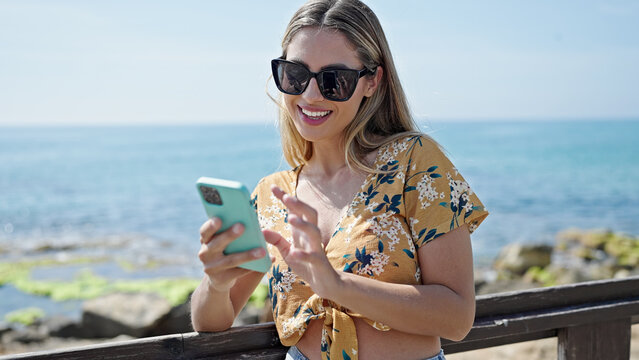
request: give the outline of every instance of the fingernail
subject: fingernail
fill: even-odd
[[[240,234],[242,230],[242,226],[239,224],[237,224],[233,226],[233,232],[236,234]]]
[[[256,257],[260,258],[264,256],[263,249],[261,249],[263,248],[253,249],[252,254],[255,258]]]
[[[219,218],[215,217],[213,217],[212,219],[211,217],[211,221],[210,219],[212,225],[214,226],[218,226],[219,222],[220,222]]]

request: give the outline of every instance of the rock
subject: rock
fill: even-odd
[[[631,268],[636,268],[639,264],[639,251],[636,250],[630,253],[626,254],[625,254],[620,257],[619,258],[619,265]]]
[[[561,285],[566,284],[577,283],[586,281],[591,280],[582,270],[582,268],[576,267],[563,267],[554,265],[550,265],[545,269],[550,275],[554,280],[552,284],[546,284],[549,285]]]
[[[587,278],[587,281],[596,280],[600,280],[609,279],[613,277],[616,270],[616,265],[608,265],[605,263],[591,263],[581,270]]]
[[[260,318],[262,314],[262,309],[251,306],[245,306],[238,315],[234,321],[233,326],[239,326],[259,323]]]
[[[157,326],[152,330],[150,335],[155,336],[169,334],[185,333],[194,331],[191,323],[190,310],[190,300],[185,303],[175,306],[171,309],[168,315],[161,319]]]
[[[616,279],[621,279],[630,277],[631,275],[630,271],[626,269],[622,269],[615,272],[615,273],[613,277]]]
[[[518,275],[522,275],[531,267],[536,266],[543,268],[550,264],[553,247],[546,245],[533,245],[511,244],[503,248],[493,265],[496,270],[509,272]]]
[[[499,280],[492,282],[488,282],[483,286],[478,289],[476,295],[481,295],[498,293],[529,289],[537,287],[537,286],[531,283],[519,280]]]
[[[494,282],[497,278],[498,273],[495,270],[482,268],[476,268],[474,272],[474,279],[475,293],[479,293],[481,288],[487,284]]]
[[[631,238],[631,237],[619,234],[611,234],[608,240],[604,246],[604,250],[609,254],[617,257],[621,257],[629,254],[633,252],[633,249],[639,249],[639,239]]]
[[[598,249],[594,249],[587,247],[581,247],[576,247],[571,251],[571,255],[583,259],[587,261],[603,261],[608,255],[603,251]]]
[[[580,239],[580,243],[584,246],[593,249],[603,249],[605,245],[614,234],[609,230],[594,230],[592,231],[584,232]]]
[[[65,338],[82,338],[86,337],[84,330],[79,323],[65,316],[59,315],[54,315],[54,316],[45,318],[42,322],[43,326],[48,330],[48,332],[51,336]]]
[[[474,284],[475,292],[478,293],[479,293],[480,289],[489,283],[484,279],[480,278],[475,278]]]
[[[556,236],[556,248],[559,250],[565,250],[569,247],[573,246],[576,243],[581,243],[581,238],[583,235],[583,231],[579,229],[575,228],[571,228],[559,232]]]
[[[25,344],[36,343],[42,342],[48,338],[48,335],[45,328],[41,326],[26,326],[17,328],[5,333],[2,337],[3,343],[21,343]]]
[[[2,339],[2,337],[4,334],[9,332],[12,331],[12,327],[7,323],[2,321],[0,321],[0,339]]]
[[[639,238],[606,230],[579,231],[579,230],[570,229],[562,232],[557,235],[557,240],[556,249],[560,252],[568,253],[572,256],[592,262],[604,262],[611,258],[615,261],[615,266],[624,267],[630,269],[639,266]]]
[[[523,280],[527,282],[534,283],[539,283],[545,286],[553,286],[556,282],[556,275],[549,271],[545,268],[541,268],[537,266],[532,266],[534,267],[529,268],[523,276]]]
[[[113,337],[123,334],[138,337],[148,336],[166,315],[170,313],[171,307],[167,300],[151,294],[143,294],[115,293],[87,301],[83,304],[82,327],[90,337]]]
[[[272,308],[272,304],[269,298],[268,297],[262,309],[262,315],[259,321],[262,323],[270,322],[274,321]]]

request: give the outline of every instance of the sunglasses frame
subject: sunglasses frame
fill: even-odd
[[[286,60],[282,58],[279,58],[271,60],[272,74],[277,88],[283,93],[291,95],[301,95],[308,87],[312,78],[315,78],[319,88],[320,92],[325,99],[330,101],[343,102],[348,101],[352,96],[356,88],[360,78],[366,75],[375,74],[375,71],[366,68],[359,70],[344,68],[340,68],[320,70],[319,72],[312,72],[306,65],[296,62]],[[324,93],[323,86],[320,86],[319,76],[326,72],[330,72],[333,71],[345,71],[357,74],[355,85],[350,92],[345,98],[341,99],[328,98]],[[280,63],[300,66],[306,70],[310,75],[303,89],[298,92],[293,92],[285,91],[281,86],[278,74],[278,68]]]

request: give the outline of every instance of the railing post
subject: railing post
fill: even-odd
[[[558,360],[585,360],[608,359],[629,360],[630,354],[631,318],[624,319],[563,328],[558,330]]]

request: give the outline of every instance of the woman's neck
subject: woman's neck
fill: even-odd
[[[307,174],[312,174],[313,177],[317,176],[330,178],[343,170],[347,166],[344,154],[345,152],[344,148],[341,142],[335,141],[330,143],[317,142],[313,143],[313,154],[306,165],[306,170]]]

